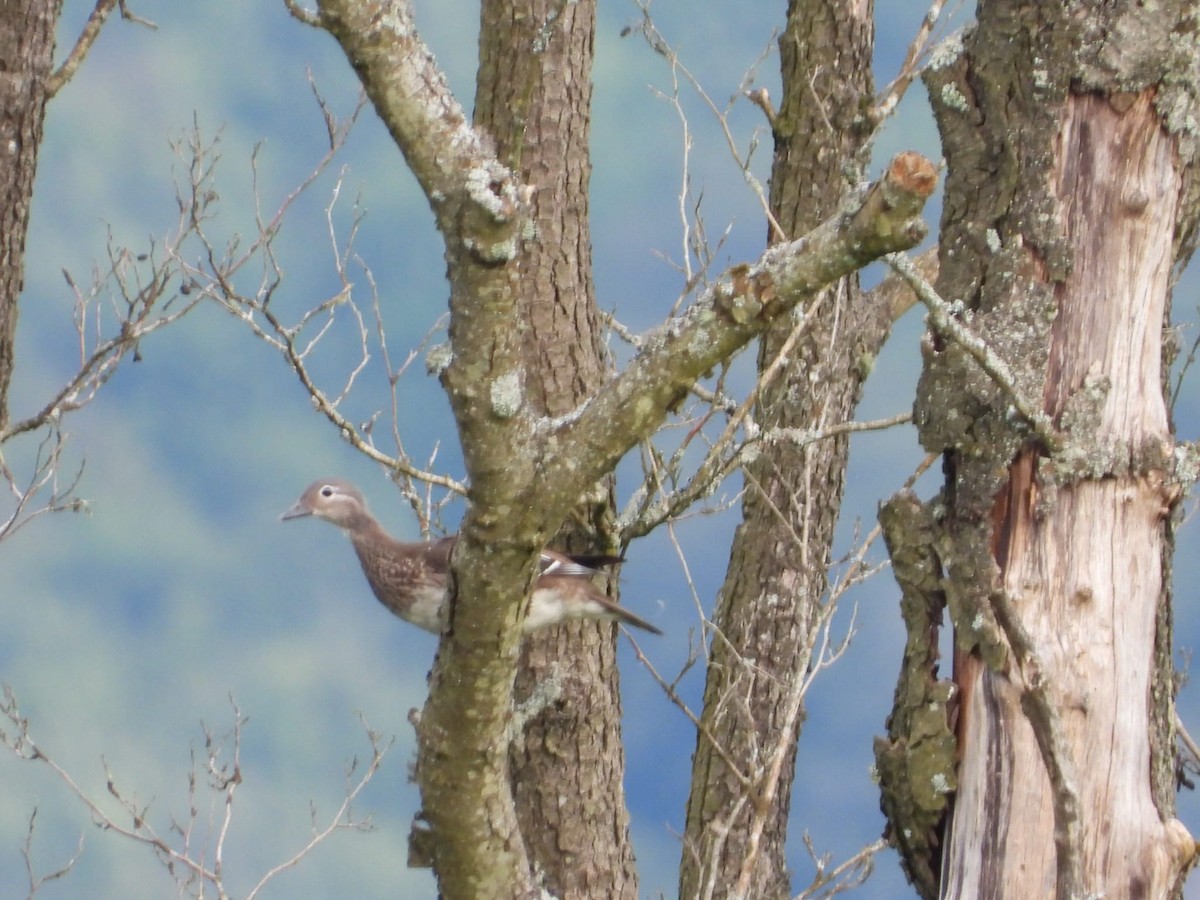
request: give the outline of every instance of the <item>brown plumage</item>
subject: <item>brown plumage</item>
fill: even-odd
[[[391,537],[369,513],[364,497],[356,487],[341,479],[327,478],[310,484],[298,501],[281,516],[282,521],[311,515],[336,525],[349,536],[371,589],[382,604],[399,617],[435,634],[441,632],[443,607],[450,566],[450,555],[457,536],[426,542],[402,542]],[[570,557],[545,549],[540,556],[540,573],[532,593],[530,609],[523,626],[526,632],[574,618],[611,619],[658,634],[662,631],[613,602],[591,580],[599,571],[594,567],[620,561],[615,556]]]

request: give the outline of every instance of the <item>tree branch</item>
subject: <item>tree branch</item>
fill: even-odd
[[[701,296],[692,308],[651,335],[628,366],[571,417],[556,426],[543,426],[561,449],[542,477],[547,480],[562,478],[576,479],[582,488],[607,473],[632,446],[648,437],[696,380],[820,288],[886,254],[917,244],[926,232],[919,215],[936,182],[935,167],[917,153],[902,153],[895,158],[882,179],[865,194],[855,207],[839,213],[801,239],[769,248],[754,266],[740,265],[730,270]]]
[[[474,226],[488,235],[470,250],[493,263],[512,259],[517,247],[528,192],[514,174],[497,160],[489,142],[473,126],[416,29],[410,4],[404,0],[319,0],[319,23],[338,41],[355,70],[375,108],[397,144],[435,212],[444,236],[464,227],[458,216],[464,213]]]
[[[925,53],[930,37],[947,0],[932,0],[924,18],[908,49],[904,60],[896,77],[885,89],[879,102],[871,113],[873,119],[878,123],[885,121],[895,110],[913,80],[922,70],[921,60]]]
[[[231,696],[234,718],[232,729],[223,736],[215,736],[205,728],[204,767],[210,792],[222,799],[224,810],[219,824],[210,822],[199,851],[194,848],[197,824],[201,826],[196,757],[188,777],[188,817],[181,822],[173,817],[165,838],[148,820],[149,806],[131,798],[119,785],[105,763],[106,791],[130,817],[129,825],[119,821],[32,738],[28,718],[21,713],[14,690],[5,683],[0,698],[0,743],[18,758],[44,764],[88,812],[97,827],[149,848],[177,884],[179,896],[204,896],[210,884],[216,897],[228,900],[230,895],[224,883],[223,859],[234,811],[234,795],[243,778],[240,762],[241,729],[247,720]],[[356,759],[347,766],[345,794],[336,812],[324,823],[318,823],[314,809],[312,835],[298,851],[263,874],[245,897],[252,900],[282,872],[296,866],[340,830],[371,830],[370,819],[354,816],[352,804],[378,771],[395,739],[385,739],[363,720],[372,758],[363,769]],[[24,853],[32,894],[44,883],[63,876],[72,868],[82,848],[82,835],[75,855],[55,872],[35,878],[29,856],[34,821],[31,815]],[[211,841],[213,862],[204,862]],[[231,755],[221,760],[232,744]]]

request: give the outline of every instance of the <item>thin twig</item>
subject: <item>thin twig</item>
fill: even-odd
[[[56,869],[43,875],[37,875],[32,858],[32,846],[38,809],[36,805],[31,812],[28,822],[26,836],[21,851],[26,870],[29,889],[26,900],[31,900],[42,886],[47,883],[64,877],[71,871],[82,855],[84,847],[84,833],[80,833],[75,851],[63,865]]]
[[[821,900],[854,888],[862,884],[871,873],[875,856],[889,847],[889,843],[883,839],[878,840],[863,847],[832,870],[825,871],[823,866],[818,866],[818,870],[808,888],[796,896],[796,900]]]
[[[273,877],[284,871],[295,866],[336,831],[348,828],[363,830],[371,828],[369,820],[355,822],[352,815],[353,802],[372,779],[379,769],[384,757],[395,741],[394,737],[384,743],[380,734],[369,727],[364,719],[363,724],[366,729],[371,748],[371,760],[358,780],[348,785],[344,798],[338,809],[324,828],[316,830],[308,842],[288,859],[270,869],[247,895],[246,900],[253,900]],[[353,763],[347,770],[348,781],[353,774],[355,767]]]
[[[637,660],[658,684],[668,698],[688,719],[701,735],[712,747],[728,768],[729,773],[735,778],[744,790],[750,791],[753,785],[752,780],[741,769],[738,764],[702,721],[691,709],[686,702],[679,694],[673,684],[667,682],[645,655],[632,635],[628,635]]]
[[[638,27],[652,48],[666,59],[673,70],[680,72],[698,96],[710,110],[720,127],[729,151],[739,168],[745,180],[757,197],[762,211],[771,228],[773,240],[781,241],[789,239],[772,212],[765,187],[751,172],[750,157],[757,143],[756,139],[752,140],[750,153],[744,159],[729,126],[727,113],[721,110],[690,70],[683,64],[674,50],[658,30],[650,14],[649,3],[644,0],[637,0],[643,17]],[[769,52],[768,48],[754,66],[760,64]],[[749,75],[742,79],[744,85],[751,79]]]
[[[820,291],[814,296],[772,360],[759,376],[754,388],[729,418],[724,429],[708,452],[685,488],[672,494],[631,520],[625,511],[619,520],[622,544],[645,534],[707,494],[715,485],[735,468],[742,448],[733,446],[735,437],[742,424],[747,420],[762,394],[786,368],[790,353],[801,336],[808,330],[813,318],[830,291]]]
[[[193,852],[193,831],[201,804],[197,802],[195,771],[188,776],[189,815],[184,826],[172,821],[171,831],[179,837],[179,848],[157,833],[148,820],[148,808],[126,795],[105,763],[105,789],[130,816],[131,824],[125,825],[106,812],[65,769],[33,740],[27,719],[20,712],[15,695],[10,685],[4,685],[0,709],[0,741],[20,759],[45,764],[87,810],[96,824],[107,832],[115,833],[151,849],[176,880],[182,894],[189,885],[195,896],[206,896],[205,884],[211,885],[219,900],[230,897],[223,881],[224,852],[231,829],[235,791],[242,782],[240,759],[241,727],[246,720],[231,696],[236,721],[230,733],[218,741],[205,729],[205,765],[211,789],[222,797],[224,810],[215,835],[214,861],[210,866]],[[345,798],[325,825],[315,825],[311,838],[290,857],[267,871],[245,898],[253,900],[274,877],[297,864],[327,840],[337,829],[370,830],[370,819],[355,819],[351,809],[354,801],[378,771],[386,754],[394,744],[394,738],[386,741],[363,721],[372,753],[368,766],[359,775],[357,760],[348,765]],[[31,887],[67,872],[78,857],[78,853],[58,872],[35,880],[27,858]],[[232,760],[227,765],[218,761],[228,740],[233,743]]]
[[[353,284],[347,269],[351,261],[362,265],[352,249],[362,215],[356,204],[353,222],[345,237],[339,236],[333,222],[334,208],[340,196],[344,173],[336,179],[326,211],[327,229],[341,286],[333,295],[305,310],[294,324],[286,324],[270,302],[282,283],[283,273],[274,256],[274,242],[293,203],[325,172],[343,146],[366,101],[361,94],[352,115],[340,121],[329,108],[314,84],[313,92],[330,137],[328,149],[296,188],[292,189],[269,218],[263,212],[258,177],[258,147],[252,157],[257,236],[239,253],[220,252],[200,227],[196,231],[203,247],[203,263],[199,265],[179,260],[187,276],[196,284],[205,284],[204,292],[246,325],[255,336],[281,353],[307,392],[314,407],[328,419],[351,446],[393,474],[435,485],[458,495],[466,495],[466,486],[450,477],[421,469],[410,462],[397,438],[398,456],[387,455],[374,445],[371,420],[361,427],[344,416],[339,408],[370,360],[369,341],[372,333],[382,334],[377,312],[373,329],[353,298]],[[345,307],[355,322],[360,352],[337,393],[332,396],[316,384],[307,361],[334,326],[336,311]],[[235,275],[260,255],[265,268],[256,293],[245,295],[235,285]],[[198,163],[192,162],[191,194],[205,193],[197,181]],[[198,155],[199,137],[192,139],[193,159]],[[377,303],[372,274],[363,267]],[[408,361],[400,370],[388,372],[391,379],[408,366]]]

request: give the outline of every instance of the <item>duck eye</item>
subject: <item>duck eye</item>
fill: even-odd
[[[329,485],[321,487],[320,493],[322,497],[329,498],[334,495],[335,491],[333,487]]]

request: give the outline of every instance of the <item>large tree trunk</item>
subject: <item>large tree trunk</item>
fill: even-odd
[[[786,440],[768,442],[747,469],[743,521],[736,534],[714,619],[722,637],[711,641],[702,722],[694,758],[680,879],[680,896],[790,897],[785,848],[796,744],[803,719],[801,691],[823,614],[832,541],[843,490],[849,440],[843,436],[800,447]],[[771,209],[787,237],[802,234],[836,209],[847,189],[846,171],[862,163],[863,146],[873,126],[864,113],[872,103],[872,4],[847,4],[834,0],[792,0],[779,42],[784,97],[774,123],[775,151],[771,176]],[[756,421],[765,430],[815,431],[850,419],[873,357],[890,331],[891,311],[863,304],[856,275],[843,279],[813,299],[798,340],[793,334],[799,318],[778,322],[760,341],[758,367],[761,377],[783,351],[788,364],[757,396]]]
[[[51,73],[55,28],[61,9],[61,0],[6,0],[0,7],[0,112],[0,431],[9,421],[8,391],[14,364],[14,345],[19,296],[23,287],[23,263],[25,239],[38,152],[42,137],[48,82]]]
[[[958,320],[983,337],[1000,362],[987,376],[962,346],[939,332],[929,336],[916,413],[925,447],[945,453],[946,488],[924,517],[956,633],[958,789],[943,841],[945,860],[924,862],[925,871],[941,872],[941,896],[978,898],[1066,896],[1163,897],[1171,894],[1194,847],[1173,813],[1169,592],[1163,573],[1170,550],[1168,522],[1178,495],[1162,375],[1163,333],[1173,267],[1195,225],[1194,137],[1172,130],[1195,116],[1193,4],[989,2],[980,2],[978,26],[955,59],[945,55],[928,78],[948,163],[939,294],[962,305]],[[999,386],[1006,367],[1013,383]]]
[[[519,259],[518,299],[525,325],[526,388],[540,412],[553,416],[566,414],[596,390],[605,375],[601,326],[595,305],[588,215],[590,110],[595,0],[564,4],[555,0],[489,0],[483,2],[475,122],[496,141],[498,157],[535,190],[531,201],[536,235]],[[546,889],[558,898],[637,898],[637,882],[623,789],[624,757],[620,731],[620,697],[613,624],[579,622],[531,635],[525,640],[514,693],[517,703],[544,702],[546,686],[555,686],[548,706],[537,713],[509,750],[517,815],[530,857]],[[601,489],[559,536],[558,545],[583,552],[607,552],[612,541],[609,493]]]

